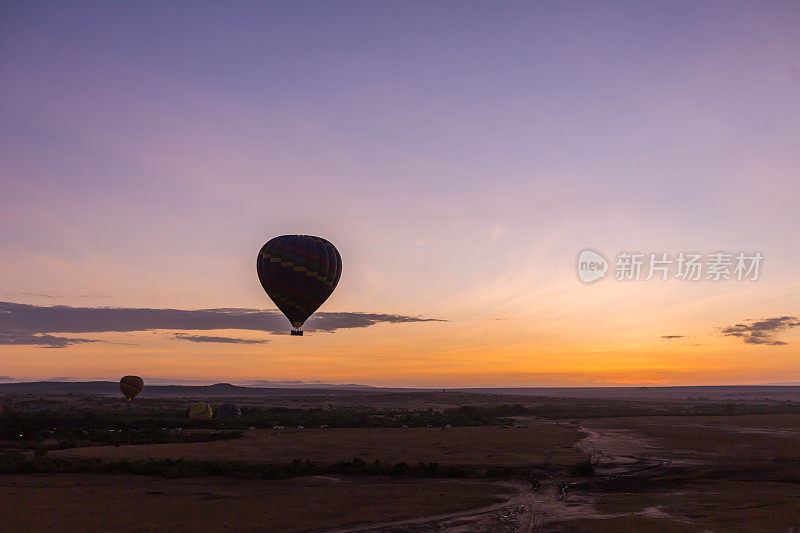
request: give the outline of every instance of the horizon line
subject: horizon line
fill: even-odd
[[[725,384],[670,384],[666,385],[638,384],[588,385],[541,385],[519,386],[425,386],[403,385],[393,386],[352,383],[332,383],[317,381],[300,381],[290,380],[282,381],[260,380],[234,381],[236,382],[208,380],[172,380],[160,378],[145,378],[145,385],[151,387],[164,387],[168,386],[187,387],[207,387],[219,385],[227,385],[244,388],[261,389],[289,389],[293,388],[312,389],[347,388],[390,389],[400,389],[434,391],[439,390],[457,391],[464,390],[516,390],[539,389],[620,389],[635,388],[640,389],[736,387],[800,387],[800,381],[792,382],[772,382],[748,384],[729,383]],[[56,383],[69,384],[110,383],[117,384],[118,380],[107,378],[55,378],[41,379],[12,378],[0,381],[0,385]]]

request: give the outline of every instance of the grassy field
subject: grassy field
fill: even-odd
[[[748,464],[754,466],[766,463],[770,465],[784,461],[796,464],[800,458],[800,415],[779,415],[707,416],[683,417],[635,417],[592,420],[592,426],[610,429],[631,430],[652,439],[674,457],[694,457],[710,463],[729,464],[733,460],[740,469]]]
[[[223,531],[301,531],[435,514],[489,505],[516,491],[505,486],[484,482],[448,480],[384,480],[380,478],[355,479],[315,477],[281,481],[237,480],[221,477],[181,479],[162,479],[139,476],[72,474],[56,474],[47,476],[13,475],[0,476],[0,501],[4,531]]]
[[[642,484],[634,491],[620,490],[604,494],[596,494],[593,503],[594,517],[561,522],[556,531],[635,531],[648,524],[647,529],[654,531],[679,531],[698,532],[717,531],[750,533],[755,532],[792,531],[792,527],[800,524],[800,490],[796,484],[773,482],[745,482],[721,480],[673,480],[663,483],[651,483],[647,488]]]
[[[576,429],[540,422],[528,424],[528,428],[499,429],[495,427],[460,427],[443,431],[439,428],[375,428],[263,430],[246,431],[243,438],[212,442],[119,446],[97,446],[51,451],[52,455],[58,457],[88,457],[114,461],[150,458],[186,458],[220,461],[247,461],[271,463],[285,463],[297,459],[326,463],[358,457],[369,463],[378,459],[383,463],[406,462],[413,465],[417,462],[464,465],[496,465],[511,466],[533,464],[571,465],[585,457],[573,446],[582,436]]]
[[[185,421],[184,398],[151,399],[129,410],[114,399],[5,397],[0,418],[6,438],[0,442],[0,510],[11,530],[45,530],[54,520],[74,530],[97,530],[112,522],[118,530],[258,529],[296,531],[369,523],[384,522],[486,506],[508,492],[497,479],[533,482],[508,505],[475,516],[468,513],[430,523],[417,520],[417,529],[530,531],[530,526],[545,531],[785,531],[800,530],[800,426],[799,406],[790,402],[693,399],[654,401],[584,398],[529,398],[457,393],[344,394],[301,397],[251,398],[241,402],[246,414],[235,422],[214,420],[193,426]],[[285,421],[314,425],[303,429],[260,429]],[[465,422],[448,429],[424,426],[428,420]],[[576,468],[590,456],[596,461],[585,469]],[[321,430],[318,426],[329,421],[340,425]],[[542,416],[570,413],[553,421]],[[515,428],[512,419],[529,427]]]
[[[610,531],[650,529],[656,531],[725,531],[748,532],[796,531],[800,523],[800,415],[747,415],[743,416],[651,417],[612,418],[591,420],[589,427],[596,432],[610,431],[609,435],[618,437],[619,452],[644,457],[662,457],[673,462],[670,467],[657,475],[592,480],[574,486],[575,501],[591,501],[580,516],[553,525],[556,531]],[[631,446],[640,437],[638,450]]]

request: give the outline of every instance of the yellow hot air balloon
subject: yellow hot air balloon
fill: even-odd
[[[127,398],[129,402],[142,391],[144,384],[142,377],[128,375],[121,378],[119,385],[122,393]]]
[[[213,413],[212,409],[210,405],[204,402],[198,402],[191,405],[189,409],[189,417],[192,419],[209,419],[213,417]]]

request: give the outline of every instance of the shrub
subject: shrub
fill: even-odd
[[[572,474],[577,477],[592,477],[594,474],[594,468],[589,460],[585,460],[576,464],[575,464],[572,470]]]

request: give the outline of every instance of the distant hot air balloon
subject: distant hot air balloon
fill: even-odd
[[[144,384],[142,377],[128,375],[121,378],[119,385],[122,393],[127,398],[129,402],[142,391]]]
[[[236,418],[241,416],[241,411],[239,407],[234,404],[226,403],[219,406],[216,411],[218,417],[222,419],[229,418]]]
[[[259,279],[266,293],[289,320],[293,327],[291,335],[302,335],[300,328],[309,317],[323,304],[332,293],[337,285],[341,275],[342,264],[340,254],[333,244],[319,237],[303,235],[283,235],[270,240],[261,248],[257,260],[257,270]]]
[[[198,402],[191,405],[189,409],[189,417],[192,419],[210,419],[213,415],[213,411],[210,405],[204,402]]]

